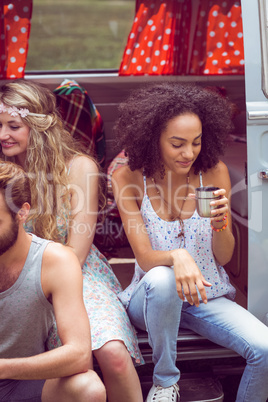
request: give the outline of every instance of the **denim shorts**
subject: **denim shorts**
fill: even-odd
[[[41,397],[42,391],[45,381],[46,380],[0,380],[0,401],[11,402],[22,401],[37,402],[41,402]]]

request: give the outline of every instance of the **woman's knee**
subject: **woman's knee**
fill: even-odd
[[[263,375],[267,376],[268,374],[268,340],[266,339],[260,339],[260,342],[256,343],[249,344],[247,349],[246,347],[246,354],[245,358],[246,358],[248,364],[261,368],[263,372]]]
[[[146,275],[145,282],[148,290],[152,292],[157,296],[158,300],[162,300],[162,302],[166,302],[166,298],[174,301],[174,296],[178,298],[176,287],[174,272],[172,268],[165,266],[158,266],[151,269]]]
[[[126,372],[128,364],[133,364],[129,353],[123,342],[118,340],[116,341],[112,341],[108,342],[99,349],[93,352],[102,371],[111,371],[118,374]]]

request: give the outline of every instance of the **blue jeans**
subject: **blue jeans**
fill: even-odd
[[[207,304],[201,303],[199,307],[192,306],[187,302],[182,302],[177,293],[173,269],[164,266],[160,266],[152,269],[146,273],[139,283],[132,296],[128,308],[128,313],[132,322],[135,326],[148,332],[149,343],[153,350],[153,360],[154,366],[153,384],[165,387],[171,386],[179,380],[180,373],[176,365],[176,340],[179,326],[193,330],[214,342],[235,351],[246,359],[247,364],[240,382],[236,400],[240,402],[265,402],[268,397],[268,329],[265,325],[249,312],[234,302],[223,296],[218,298],[209,300]]]

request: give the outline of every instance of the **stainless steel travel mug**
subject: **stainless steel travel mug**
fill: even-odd
[[[197,213],[198,211],[199,216],[204,217],[210,217],[210,213],[212,209],[215,209],[215,206],[210,206],[210,202],[213,200],[222,198],[220,197],[222,196],[217,196],[213,194],[214,191],[219,190],[219,187],[211,187],[207,186],[209,187],[200,187],[195,189],[196,201]]]

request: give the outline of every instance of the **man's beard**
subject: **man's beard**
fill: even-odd
[[[14,245],[17,240],[18,237],[19,225],[16,219],[12,217],[12,222],[10,225],[10,227],[7,233],[0,237],[0,256],[6,252]]]

